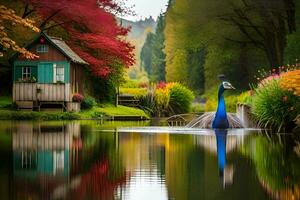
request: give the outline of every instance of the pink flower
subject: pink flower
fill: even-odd
[[[73,102],[79,102],[79,103],[83,101],[84,97],[84,96],[79,93],[74,93],[72,99]]]
[[[279,79],[281,77],[277,74],[273,74],[265,78],[259,83],[259,87],[263,86],[272,80],[277,79]]]

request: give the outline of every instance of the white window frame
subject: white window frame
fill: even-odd
[[[48,51],[48,45],[44,44],[38,44],[36,49],[37,53],[47,53]]]
[[[27,67],[22,67],[22,80],[25,80],[31,78],[31,67],[29,67],[25,66]]]
[[[60,151],[54,151],[53,154],[53,174],[55,175],[60,172],[63,172],[64,170],[64,157],[65,159],[64,155],[64,151],[62,150]]]
[[[59,65],[53,64],[53,81],[54,83],[61,82],[65,82],[65,72],[64,67],[63,65]]]

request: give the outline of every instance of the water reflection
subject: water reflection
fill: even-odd
[[[199,131],[176,128],[172,130],[163,128],[118,128],[120,124],[116,126],[112,124],[99,124],[95,122],[11,122],[3,123],[0,127],[0,186],[1,199],[131,199],[253,199],[300,199],[300,176],[299,137],[294,135],[266,135],[253,130],[232,130],[226,131],[203,130]],[[135,124],[126,124],[127,127]]]
[[[219,170],[219,174],[220,178],[223,183],[223,185],[224,189],[227,185],[231,185],[233,182],[233,166],[226,166],[226,151],[227,139],[227,135],[228,131],[226,130],[215,130],[216,139],[217,147],[218,166]]]

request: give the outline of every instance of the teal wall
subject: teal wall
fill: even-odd
[[[56,64],[57,66],[62,65],[64,66],[64,82],[69,84],[70,80],[70,62],[66,61],[50,62],[30,61],[15,61],[14,64],[14,68],[13,79],[14,81],[18,81],[22,76],[22,67],[27,66],[33,67],[32,68],[32,77],[33,75],[37,79],[38,83],[53,83],[53,64]]]
[[[16,176],[29,177],[34,177],[45,174],[49,175],[53,175],[53,170],[54,172],[53,165],[53,151],[47,150],[41,150],[37,152],[37,162],[35,167],[31,169],[22,169],[22,155],[21,151],[14,151],[13,154],[13,161],[14,173]],[[69,161],[69,150],[64,149],[64,170],[59,174],[63,176],[68,176],[70,170]]]

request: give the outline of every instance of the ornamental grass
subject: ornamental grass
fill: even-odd
[[[278,131],[286,130],[290,130],[294,125],[294,120],[299,113],[300,109],[300,97],[295,95],[294,91],[290,91],[282,88],[281,79],[272,79],[262,87],[258,87],[255,91],[255,94],[252,101],[252,112],[257,120],[259,125],[266,128],[271,128]]]

